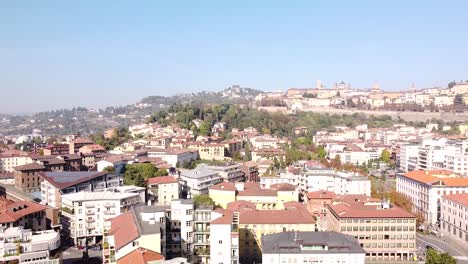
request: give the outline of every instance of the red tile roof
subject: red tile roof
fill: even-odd
[[[171,176],[157,176],[159,177],[155,177],[147,179],[147,184],[164,184],[177,183],[177,181],[175,177]]]
[[[36,170],[43,170],[46,168],[43,165],[35,162],[34,162],[32,163],[31,163],[15,167],[14,166],[14,170],[19,171]]]
[[[458,194],[454,194],[446,195],[442,196],[446,199],[452,200],[453,201],[459,204],[466,206],[468,206],[468,193],[460,193]]]
[[[7,223],[14,222],[23,217],[34,213],[46,210],[48,207],[43,205],[32,202],[26,201],[21,201],[15,202],[8,200],[5,198],[0,198],[0,223]]]
[[[219,183],[208,188],[211,190],[231,191],[236,191],[236,188],[234,183],[232,182],[223,182]]]
[[[253,203],[248,201],[244,201],[240,200],[241,201],[236,201],[228,203],[227,205],[227,209],[230,210],[235,211],[239,211],[243,209],[249,209],[254,210],[256,209],[256,205]]]
[[[145,248],[139,247],[126,255],[122,257],[118,260],[117,261],[118,264],[145,264],[150,261],[163,260],[164,260],[164,256],[157,252],[152,251]]]
[[[297,187],[291,184],[285,183],[279,183],[277,184],[273,184],[269,187],[273,190],[280,191],[294,191],[298,188]]]
[[[111,228],[109,231],[109,235],[114,235],[115,244],[115,248],[118,250],[129,243],[137,239],[140,235],[136,224],[136,220],[131,210],[130,210],[112,219],[111,220]]]
[[[337,195],[333,192],[322,190],[323,191],[319,191],[311,192],[307,193],[307,197],[309,200],[312,199],[334,199],[336,196]]]
[[[315,221],[312,215],[304,208],[291,207],[284,210],[241,210],[239,220],[241,224],[314,224]]]
[[[405,173],[404,176],[413,180],[426,184],[432,184],[436,183],[440,181],[440,185],[451,186],[468,186],[468,179],[455,174],[454,172],[445,170],[434,170],[430,171],[416,170],[418,171],[413,171]]]

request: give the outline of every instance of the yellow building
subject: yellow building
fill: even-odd
[[[209,188],[209,195],[213,200],[217,204],[223,208],[227,208],[227,204],[236,201],[245,201],[253,203],[258,210],[280,210],[284,209],[283,203],[288,202],[295,202],[299,201],[299,197],[297,187],[290,184],[283,183],[283,184],[272,184],[269,189],[262,188],[259,183],[249,182],[243,183],[245,182],[223,182]]]

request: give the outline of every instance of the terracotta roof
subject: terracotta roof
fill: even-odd
[[[230,191],[236,191],[236,188],[234,183],[232,182],[223,182],[219,183],[208,188],[211,190],[215,190]]]
[[[222,225],[231,224],[233,221],[233,212],[229,210],[223,210],[221,211],[217,209],[216,211],[222,213],[222,216],[211,221],[210,224],[213,225],[219,224]]]
[[[465,206],[468,206],[468,193],[460,193],[458,194],[454,194],[446,195],[442,196],[446,199],[448,199]]]
[[[132,241],[137,239],[140,235],[136,224],[136,220],[131,210],[130,210],[112,219],[111,220],[111,228],[109,231],[109,235],[114,235],[115,244],[115,248],[118,250]]]
[[[296,186],[293,185],[288,183],[279,183],[277,184],[273,184],[269,187],[273,190],[280,191],[295,191],[297,189]]]
[[[241,210],[239,219],[241,224],[314,224],[315,221],[312,215],[304,208],[289,208],[285,210]]]
[[[145,248],[139,247],[126,255],[117,260],[117,264],[145,264],[149,262],[149,261],[164,260],[164,256],[157,252],[149,250]]]
[[[311,192],[307,193],[307,198],[310,199],[334,199],[336,196],[337,195],[333,192],[322,190],[323,191],[319,191]]]
[[[106,149],[102,146],[98,144],[89,144],[91,145],[86,145],[80,148],[80,152],[82,149],[86,149],[92,151],[105,151]]]
[[[413,180],[426,184],[434,184],[440,181],[440,185],[451,186],[468,186],[468,178],[461,177],[453,172],[445,170],[434,170],[430,171],[416,170],[418,171],[413,171],[405,173],[404,176]]]
[[[86,138],[79,137],[75,139],[72,142],[76,144],[91,144],[95,143],[91,140]]]
[[[177,181],[175,177],[171,176],[157,176],[159,177],[155,177],[147,179],[147,184],[164,184],[177,183]]]
[[[256,209],[256,205],[254,203],[247,201],[239,200],[241,201],[236,201],[228,203],[227,205],[227,209],[230,210],[235,211],[239,211],[243,209],[249,209],[254,210]]]
[[[30,214],[46,210],[48,207],[37,203],[26,201],[21,201],[15,202],[8,200],[5,198],[0,198],[0,223],[7,223],[14,222],[21,218]]]
[[[337,198],[337,201],[331,204],[327,205],[330,211],[335,217],[340,218],[415,218],[414,215],[397,206],[392,205],[387,209],[383,209],[381,203],[379,199],[373,198],[363,195],[344,195]]]
[[[43,170],[46,168],[43,165],[35,162],[31,163],[15,167],[13,168],[17,171],[34,170]]]

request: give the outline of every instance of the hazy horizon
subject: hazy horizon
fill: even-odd
[[[1,89],[0,113],[28,113],[81,106],[92,108],[131,104],[147,96],[203,91],[219,91],[233,84],[266,91],[285,90],[292,87],[313,87],[316,80],[322,80],[327,87],[342,80],[357,88],[371,87],[378,80],[382,89],[391,91],[407,89],[414,82],[417,88],[443,86],[453,80],[467,79],[468,40],[464,11],[468,9],[468,1],[406,1],[398,0],[389,2],[369,1],[347,2],[335,1],[299,1],[291,2],[277,1],[195,2],[189,1],[167,2],[146,1],[135,3],[119,3],[112,1],[82,1],[76,2],[44,1],[0,2],[0,85]]]

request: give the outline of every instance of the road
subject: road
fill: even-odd
[[[432,235],[424,235],[417,233],[417,246],[423,248],[421,249],[426,249],[427,246],[429,246],[436,250],[440,252],[447,252],[448,254],[457,258],[459,264],[468,264],[468,252],[467,248],[463,249],[459,246],[449,242],[445,241],[441,238],[436,237]]]
[[[83,250],[79,250],[75,248],[71,247],[66,249],[63,253],[63,263],[65,264],[69,264],[90,263],[88,264],[97,263],[102,263],[102,251],[90,250],[88,250],[89,258],[86,262],[82,259],[83,255]]]

